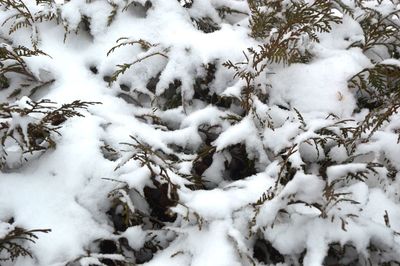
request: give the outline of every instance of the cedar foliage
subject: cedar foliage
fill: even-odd
[[[23,154],[32,154],[56,147],[56,143],[55,136],[60,135],[59,130],[67,119],[78,116],[79,117],[84,116],[78,111],[87,109],[89,106],[98,103],[92,102],[83,102],[78,100],[68,104],[64,104],[59,107],[53,102],[45,99],[37,102],[26,99],[19,105],[4,103],[0,103],[0,118],[4,120],[0,124],[1,148],[0,146],[1,160],[1,167],[7,166],[12,168],[12,165],[8,165],[8,157],[7,148],[14,144],[18,145],[20,150],[20,162],[27,160]]]
[[[4,236],[0,236],[0,261],[9,261],[9,260],[13,261],[20,256],[28,256],[32,258],[34,257],[29,250],[24,244],[24,240],[35,244],[35,240],[38,239],[37,233],[48,233],[52,230],[48,229],[39,229],[27,230],[23,228],[13,226],[9,223],[9,230]]]
[[[268,40],[262,45],[260,45],[259,50],[249,49],[252,59],[252,67],[257,69],[266,67],[262,63],[265,61],[269,63],[281,63],[288,64],[300,62],[307,62],[310,58],[310,53],[307,48],[310,42],[319,42],[318,33],[330,31],[332,24],[341,22],[341,18],[334,14],[332,1],[316,0],[310,4],[303,1],[265,1],[252,0],[248,1],[251,13],[251,17],[250,24],[252,37],[264,40]]]
[[[44,86],[50,84],[55,80],[50,80],[42,81],[37,78],[30,70],[25,61],[25,58],[29,57],[38,56],[42,55],[47,56],[44,52],[38,49],[32,50],[26,47],[22,46],[13,47],[6,43],[2,43],[0,50],[0,88],[5,89],[10,88],[10,82],[17,77],[13,76],[16,74],[21,77],[22,77],[22,81],[18,84],[15,88],[8,96],[9,98],[13,98],[20,95],[24,91],[24,93],[31,96],[38,90]],[[27,90],[29,92],[25,92]]]

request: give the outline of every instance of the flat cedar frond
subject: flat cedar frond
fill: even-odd
[[[109,16],[108,15],[107,26],[110,26],[114,20],[117,15],[118,11],[118,5],[114,3],[110,3],[111,7],[112,5],[112,10]]]
[[[217,8],[218,13],[221,18],[223,18],[227,15],[233,14],[237,14],[248,15],[248,14],[242,11],[234,9],[230,7],[226,6],[222,6],[222,7]]]
[[[117,43],[122,42],[108,50],[107,57],[117,49],[124,46],[138,44],[145,51],[139,55],[134,61],[130,63],[126,63],[117,65],[117,69],[112,75],[110,79],[110,83],[115,82],[119,76],[123,74],[130,68],[134,65],[154,56],[161,56],[168,59],[168,49],[160,47],[159,44],[153,44],[142,39],[131,41],[125,37],[117,39]]]
[[[35,24],[35,18],[34,16],[26,5],[22,0],[0,0],[0,6],[4,6],[7,10],[11,10],[15,12],[11,16],[4,20],[2,26],[3,26],[10,21],[12,21],[9,27],[9,33],[10,35],[18,30],[22,28],[31,28],[32,32],[31,37],[31,41],[34,48],[36,49],[39,42],[38,32],[37,28]]]
[[[30,242],[35,243],[35,240],[38,239],[37,233],[48,233],[52,231],[49,229],[39,229],[27,230],[19,227],[15,227],[12,231],[8,232],[3,238],[0,238],[0,261],[5,261],[9,260],[13,261],[20,256],[28,256],[32,258],[31,252],[25,247],[23,243],[27,241]]]
[[[258,94],[256,89],[255,80],[264,70],[268,65],[263,65],[261,69],[253,69],[249,68],[250,60],[246,53],[243,53],[245,57],[246,61],[242,62],[234,63],[230,61],[224,62],[223,66],[227,68],[235,71],[234,78],[239,78],[245,81],[245,85],[241,92],[241,96],[240,100],[241,106],[247,113],[251,112],[253,103],[253,97],[262,96]],[[249,47],[249,51],[253,51],[250,49]]]
[[[28,8],[22,0],[1,0],[0,2],[0,6],[4,6],[7,10],[12,10],[16,13],[12,15],[3,22],[2,27],[6,23],[11,19],[15,18],[16,19],[24,18],[27,25],[32,26],[31,22],[32,23],[34,22],[34,18],[32,14]]]
[[[220,29],[220,26],[211,19],[212,18],[207,17],[204,17],[200,18],[191,18],[191,19],[193,23],[196,27],[198,29],[205,33],[211,33],[216,31]]]
[[[253,64],[255,68],[263,61],[288,64],[307,61],[310,56],[306,50],[307,42],[318,42],[319,40],[317,33],[322,32],[330,32],[332,23],[341,23],[341,18],[334,14],[332,2],[323,0],[313,1],[311,4],[305,1],[262,1],[250,0],[249,5],[251,12],[251,18],[250,25],[252,32],[252,37],[267,41],[259,47],[260,51],[251,50],[253,58]]]
[[[342,1],[340,0],[333,0],[333,6],[335,9],[340,11],[341,13],[350,15],[351,16],[355,15],[354,14],[354,9],[349,6]]]
[[[154,47],[158,45],[159,44],[152,44],[142,39],[130,41],[129,38],[125,37],[121,37],[116,41],[117,45],[113,47],[107,52],[107,57],[117,49],[124,46],[133,45],[138,44],[143,50],[147,51],[150,47]]]
[[[352,77],[349,81],[349,87],[353,89],[357,89],[361,93],[366,93],[369,97],[373,98],[378,96],[383,100],[385,100],[381,98],[391,98],[395,95],[400,96],[400,67],[395,65],[385,64],[377,64],[372,68],[368,68],[363,70]]]
[[[370,111],[362,122],[360,122],[353,135],[352,143],[361,138],[363,134],[367,134],[367,138],[364,141],[368,140],[373,134],[383,126],[385,122],[388,122],[393,115],[398,113],[400,106],[400,68],[396,65],[382,64],[378,64],[371,68],[365,69],[354,76],[349,81],[349,87],[357,90],[359,96],[360,108],[365,107],[370,109]]]
[[[352,46],[359,46],[365,51],[369,50],[376,46],[384,46],[390,53],[394,51],[400,47],[400,38],[398,33],[400,29],[400,26],[392,20],[392,17],[399,16],[400,10],[397,10],[386,15],[383,15],[377,11],[369,9],[365,9],[366,11],[365,15],[358,19],[361,26],[364,32],[364,40],[362,44],[355,44]]]
[[[0,88],[8,88],[10,85],[10,81],[13,77],[13,73],[24,77],[23,78],[22,82],[26,82],[29,84],[19,84],[14,90],[7,98],[12,98],[18,96],[22,91],[31,90],[27,94],[31,95],[41,88],[53,82],[53,79],[42,81],[37,79],[33,74],[29,68],[26,63],[25,58],[42,55],[51,57],[41,50],[37,49],[32,50],[24,46],[18,46],[14,47],[3,42],[0,46]]]
[[[158,151],[154,151],[148,144],[144,143],[132,135],[131,137],[134,143],[122,143],[133,148],[134,152],[133,156],[128,159],[128,161],[132,159],[141,163],[142,166],[146,166],[154,177],[159,176],[169,183],[172,184],[171,180],[168,173],[168,170],[174,173],[179,175],[179,172],[175,169],[174,162],[180,159],[173,155],[167,155],[163,153]],[[126,161],[118,166],[119,167],[126,163]]]
[[[3,76],[8,73],[17,73],[25,76],[32,79],[36,79],[28,68],[25,62],[23,57],[27,57],[40,55],[45,53],[39,50],[37,51],[31,50],[25,47],[21,46],[15,48],[10,46],[11,45],[3,44],[0,47],[0,62],[1,66],[0,71],[0,76]]]
[[[18,46],[12,49],[14,50],[14,51],[18,56],[23,57],[21,56],[28,57],[42,55],[48,56],[51,57],[43,51],[38,49],[32,50],[29,49],[29,48],[22,46]]]
[[[36,0],[36,4],[38,5],[43,4],[52,4],[56,2],[53,0]]]
[[[397,52],[397,50],[400,46],[400,38],[398,33],[400,29],[399,20],[400,10],[397,9],[384,15],[379,11],[371,8],[366,1],[354,1],[356,8],[350,6],[339,0],[334,1],[337,10],[354,18],[360,25],[363,31],[363,41],[357,41],[350,45],[350,47],[358,47],[362,48],[364,52],[371,50],[382,59],[386,55],[382,55],[380,51],[375,49],[378,46],[384,47],[390,56]]]
[[[362,142],[368,142],[374,133],[380,129],[385,123],[390,121],[391,117],[399,112],[400,108],[400,100],[396,100],[393,102],[385,102],[389,105],[387,107],[374,110],[370,111],[362,121],[358,125],[354,130],[352,137],[347,140],[347,144],[350,145],[352,151],[354,152],[356,148],[357,143]]]
[[[1,146],[0,150],[1,158],[1,165],[6,164],[7,158],[7,154],[6,150],[7,140],[14,140],[23,153],[32,153],[35,151],[42,151],[51,148],[55,148],[56,144],[53,134],[60,135],[58,131],[66,120],[75,116],[82,117],[80,110],[85,110],[91,105],[100,103],[94,102],[89,102],[75,101],[71,103],[64,104],[60,107],[56,107],[54,102],[47,100],[42,100],[37,102],[31,101],[26,101],[27,107],[20,107],[16,105],[12,105],[5,103],[0,103],[0,118],[4,120],[1,122],[0,133]]]

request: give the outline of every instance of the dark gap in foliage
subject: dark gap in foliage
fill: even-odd
[[[180,80],[176,79],[174,81],[170,83],[168,87],[160,97],[164,100],[160,103],[164,108],[164,110],[176,108],[182,105],[182,100],[181,87],[182,83]]]
[[[199,153],[198,157],[194,160],[193,164],[192,173],[194,176],[201,177],[204,172],[210,167],[213,161],[213,156],[215,152],[215,148],[214,150],[213,147],[209,146],[204,146],[199,152]]]
[[[151,77],[148,81],[146,85],[146,87],[150,92],[155,93],[156,91],[156,87],[160,79],[161,73],[162,72],[158,73],[155,77]]]
[[[239,180],[255,174],[256,172],[255,165],[255,161],[248,158],[246,150],[246,146],[243,144],[238,144],[230,147],[227,150],[231,156],[231,160],[228,162],[226,162],[227,177],[231,180]]]
[[[154,217],[163,222],[174,222],[176,218],[176,214],[172,214],[169,210],[170,207],[175,206],[176,202],[170,198],[168,184],[166,183],[162,184],[156,183],[156,187],[154,188],[146,186],[144,189],[144,194],[147,201],[151,209],[150,216]]]
[[[96,75],[97,73],[98,75],[98,71],[97,67],[92,65],[92,66],[89,67],[89,69],[92,73]]]
[[[127,103],[132,104],[136,106],[141,106],[141,104],[135,99],[131,96],[125,93],[121,93],[117,94],[117,97],[122,99]]]
[[[120,89],[125,92],[129,92],[130,90],[130,86],[126,84],[122,83],[121,85],[120,83]]]
[[[208,17],[202,17],[200,18],[191,18],[192,21],[195,27],[199,30],[205,33],[210,33],[220,30],[220,26],[210,18]]]
[[[108,83],[110,83],[112,81],[112,77],[108,75],[104,75],[106,76],[103,76],[103,80]]]
[[[357,251],[355,247],[346,243],[343,247],[340,243],[333,243],[328,246],[330,247],[329,248],[326,256],[324,259],[323,265],[330,266],[335,266],[340,265],[347,266],[360,265],[359,256]]]
[[[268,265],[271,264],[284,263],[285,261],[283,255],[279,253],[279,251],[274,248],[270,242],[265,240],[266,239],[258,238],[255,242],[253,248],[253,255],[255,259]]]

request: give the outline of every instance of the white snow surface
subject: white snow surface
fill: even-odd
[[[149,205],[139,203],[145,193],[143,188],[153,186],[149,169],[129,157],[136,153],[123,143],[134,143],[131,135],[167,157],[177,146],[187,161],[194,160],[195,155],[183,153],[200,149],[205,137],[199,128],[206,126],[213,128],[218,136],[208,143],[215,148],[212,165],[203,173],[203,178],[211,184],[209,188],[194,190],[187,188],[191,182],[170,171],[171,182],[179,185],[179,203],[170,209],[178,215],[177,221],[167,225],[164,232],[167,245],[143,265],[222,266],[251,265],[252,247],[257,236],[266,239],[283,255],[300,254],[307,249],[303,265],[322,265],[330,243],[351,244],[362,254],[367,254],[369,243],[380,243],[399,251],[400,237],[393,232],[400,232],[399,173],[393,182],[383,178],[387,173],[382,166],[376,174],[367,169],[368,162],[374,163],[383,156],[390,158],[391,166],[400,170],[400,148],[396,133],[400,127],[400,116],[396,115],[366,143],[357,146],[357,153],[363,156],[358,163],[343,163],[347,151],[337,146],[328,152],[338,165],[327,166],[325,180],[311,166],[306,174],[302,169],[306,162],[317,163],[325,158],[322,147],[314,145],[311,139],[317,136],[316,131],[335,126],[335,121],[328,117],[331,113],[341,119],[358,119],[354,114],[356,107],[355,92],[348,89],[347,80],[363,69],[372,65],[371,61],[360,48],[347,48],[344,36],[350,41],[358,41],[362,32],[357,22],[347,17],[329,33],[321,34],[321,42],[313,46],[314,59],[308,64],[296,64],[286,67],[276,66],[268,77],[268,102],[255,102],[256,110],[234,123],[223,117],[236,114],[235,107],[221,108],[192,101],[194,79],[203,71],[202,66],[212,63],[219,65],[215,79],[208,85],[211,91],[235,100],[240,97],[242,81],[232,79],[233,73],[220,65],[226,61],[244,61],[243,51],[260,43],[249,36],[248,17],[242,14],[221,20],[216,8],[229,5],[244,13],[249,12],[246,0],[214,0],[194,1],[191,11],[181,6],[185,1],[152,0],[152,6],[147,8],[146,1],[138,1],[124,12],[120,9],[130,1],[94,1],[74,0],[65,4],[59,3],[63,22],[71,32],[64,41],[64,27],[53,22],[38,23],[40,39],[38,47],[50,56],[30,57],[27,61],[30,71],[44,80],[47,74],[56,80],[49,87],[31,96],[32,100],[49,99],[60,104],[76,100],[100,102],[82,113],[85,117],[73,117],[65,122],[56,137],[57,146],[26,162],[17,156],[20,151],[17,145],[11,145],[7,151],[10,155],[9,170],[0,172],[0,239],[17,226],[29,229],[48,228],[52,231],[46,234],[39,233],[35,243],[26,243],[34,258],[20,257],[3,265],[28,266],[61,266],[73,261],[86,265],[98,265],[106,254],[97,254],[93,243],[102,239],[126,239],[132,249],[139,251],[157,229],[136,225],[117,233],[106,212],[113,206],[108,194],[123,183],[133,190],[126,197],[133,210],[148,212]],[[224,163],[233,160],[228,148],[243,144],[249,160],[256,160],[257,173],[238,180],[225,180]],[[256,216],[252,205],[274,188],[281,163],[271,155],[287,152],[293,144],[297,145],[288,160],[298,171],[286,185],[277,187],[273,198],[261,203]],[[157,98],[167,91],[169,84],[176,79],[180,79],[182,100],[188,100],[183,106],[165,111],[149,107],[147,97]],[[153,56],[133,66],[111,85],[102,78],[112,74],[117,65],[143,58],[150,50],[165,54]],[[308,202],[321,202],[325,185],[333,183],[345,200],[328,204],[324,210]],[[221,28],[211,33],[204,33],[193,26],[191,18],[208,16],[217,20]],[[120,36],[135,40],[143,39],[154,45],[149,51],[143,51],[139,45],[125,46],[106,56]],[[119,96],[119,84],[129,84],[131,95],[143,95],[141,106],[127,102]],[[30,47],[30,31],[22,29],[10,35],[14,43]],[[15,113],[10,121],[26,132],[29,121],[36,121],[34,116],[22,117]],[[163,125],[152,126],[138,117],[155,114],[169,123],[170,129]],[[120,156],[114,160],[106,159],[100,150],[105,143],[118,150]],[[108,2],[121,5],[114,21],[107,27],[107,19],[112,9]],[[368,181],[346,180],[348,174],[367,171]],[[160,73],[159,80],[153,92],[147,94],[146,82]],[[77,27],[82,27],[81,15],[90,16],[90,34]],[[182,160],[177,168],[183,173],[191,174],[191,164]],[[258,125],[255,114],[271,121],[272,127]],[[387,59],[380,63],[399,66],[399,60]],[[8,11],[0,10],[0,22],[7,18]],[[25,97],[13,102],[22,106],[29,98]],[[37,8],[34,1],[24,0],[31,9]],[[383,1],[382,9],[388,13],[388,1]],[[110,259],[123,260],[121,256],[108,254]],[[294,108],[302,114],[304,122],[293,112]],[[91,73],[90,66],[96,66],[98,74]],[[385,223],[384,215],[390,217],[390,226]],[[8,98],[0,92],[2,102]],[[13,217],[14,224],[7,223]],[[351,200],[357,204],[346,204]],[[358,217],[349,215],[356,212]]]

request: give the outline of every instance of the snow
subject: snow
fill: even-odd
[[[239,260],[239,258],[235,253],[235,248],[227,236],[229,225],[229,221],[214,221],[207,226],[203,231],[193,230],[185,230],[186,232],[182,234],[176,242],[161,254],[157,254],[151,262],[144,264],[148,266],[153,265],[160,265],[160,263],[164,265],[186,265],[189,263],[198,266],[206,264],[222,266],[235,265],[242,265]],[[208,243],[206,248],[203,243]],[[194,259],[190,259],[192,256]]]
[[[135,226],[127,229],[122,235],[122,236],[126,237],[128,241],[130,246],[135,249],[139,249],[144,245],[145,241],[146,234],[141,230],[140,226]]]
[[[8,223],[6,223],[2,222],[1,224],[0,222],[0,237],[3,238],[11,231],[14,229],[14,226],[13,226]]]
[[[264,174],[258,174],[260,175],[248,177],[247,179],[234,182],[222,188],[219,188],[208,191],[197,191],[193,193],[188,193],[181,196],[186,205],[191,209],[207,220],[226,219],[232,216],[234,212],[258,199],[259,195],[263,193],[264,188],[272,185],[271,178],[270,178]],[[210,205],[214,206],[210,211],[209,207]]]
[[[249,85],[255,87],[248,99],[244,97],[247,82],[222,64],[228,60],[235,63],[249,60],[249,64],[237,64],[239,70],[252,71],[253,60],[248,48],[255,48],[267,41],[251,37],[250,8],[246,0],[167,1],[163,0],[57,1],[36,6],[35,1],[24,0],[34,17],[42,12],[52,12],[58,17],[50,21],[32,20],[33,25],[8,33],[12,20],[5,23],[0,33],[1,47],[10,52],[20,44],[33,49],[30,37],[38,29],[38,47],[48,55],[24,57],[24,65],[36,80],[29,80],[16,72],[4,74],[11,83],[0,90],[1,101],[18,110],[7,113],[0,104],[0,169],[0,258],[7,254],[2,248],[1,240],[15,228],[52,230],[47,233],[36,233],[35,242],[20,241],[33,255],[3,262],[8,266],[104,265],[107,260],[144,265],[209,265],[213,266],[256,265],[298,265],[300,257],[305,265],[324,265],[331,244],[351,245],[359,262],[369,259],[373,265],[399,260],[400,230],[400,147],[399,141],[400,115],[395,111],[373,132],[371,126],[358,136],[356,131],[370,110],[360,105],[357,92],[348,85],[348,80],[364,69],[377,65],[399,67],[399,58],[379,46],[364,51],[365,33],[360,22],[366,12],[349,0],[343,2],[354,8],[355,16],[336,10],[343,23],[333,24],[330,32],[316,34],[321,41],[306,43],[312,59],[308,62],[285,65],[271,62]],[[22,113],[32,103],[48,98],[57,107],[78,100],[98,103],[77,111],[81,116],[69,117],[60,124],[44,123],[42,112]],[[35,134],[33,141],[43,142],[50,137],[31,125],[45,125],[58,130],[50,133],[56,145],[46,150],[29,151],[24,148]],[[386,15],[400,8],[389,1],[361,1],[368,7]],[[255,242],[260,239],[268,244],[265,261],[256,256]],[[209,18],[217,28],[204,33],[194,21]],[[136,62],[113,82],[108,81],[118,66]],[[55,79],[31,95],[24,82],[39,84]],[[104,251],[100,245],[104,239],[116,244],[115,251]],[[13,13],[0,4],[0,24]],[[284,257],[284,261],[273,261],[271,248]],[[129,41],[141,43],[123,46],[108,54],[114,46]],[[12,91],[21,87],[21,94],[9,97]],[[1,69],[13,61],[1,59]],[[400,25],[399,18],[394,16],[391,23]],[[270,31],[270,36],[278,32],[278,26]],[[381,254],[372,250],[371,245],[381,250]],[[352,259],[350,255],[337,263]],[[306,1],[310,7],[317,1]],[[293,31],[284,36],[291,39]],[[354,176],[364,174],[361,179]]]
[[[347,50],[334,53],[328,57],[318,60],[312,64],[295,64],[278,72],[271,77],[272,88],[271,93],[271,102],[276,104],[289,103],[290,106],[297,109],[302,112],[319,112],[332,113],[344,117],[351,115],[355,107],[355,103],[354,96],[348,91],[346,81],[367,66],[367,59],[358,48],[353,50]],[[288,76],[293,77],[290,79],[284,79]],[[313,95],[313,97],[306,97],[306,95]]]
[[[361,172],[366,170],[366,166],[365,164],[357,163],[353,163],[351,164],[344,164],[340,165],[332,166],[327,169],[327,174],[329,178],[329,181],[332,181],[337,179],[340,177],[346,176],[347,174],[352,173]]]
[[[255,140],[251,139],[252,140],[248,139],[248,137],[253,135],[256,130],[255,126],[253,124],[252,120],[249,118],[245,118],[238,123],[222,133],[215,142],[214,144],[217,148],[218,151],[222,150],[230,145],[236,144],[244,141],[248,141],[250,143],[254,143]]]
[[[290,146],[291,140],[298,134],[299,128],[299,124],[290,122],[286,123],[280,127],[278,127],[273,130],[269,128],[266,128],[264,134],[265,139],[264,140],[264,144],[275,152],[278,152],[289,146]]]

